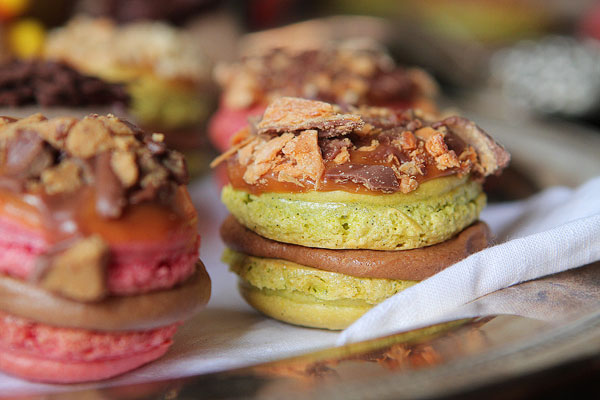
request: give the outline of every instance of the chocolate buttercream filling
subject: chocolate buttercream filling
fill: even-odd
[[[210,279],[202,262],[197,261],[195,274],[179,286],[166,290],[131,296],[109,297],[97,303],[84,303],[75,301],[56,295],[20,280],[0,275],[0,310],[41,323],[54,326],[106,331],[124,331],[147,330],[175,323],[189,318],[208,302],[211,290]]]
[[[221,228],[221,235],[226,245],[233,250],[253,256],[288,260],[298,264],[332,272],[340,273],[357,277],[421,281],[429,277],[451,265],[488,246],[490,239],[489,227],[482,221],[476,222],[451,239],[435,245],[416,249],[399,251],[361,250],[337,250],[313,248],[279,242],[265,238],[242,226],[233,216],[228,216]]]

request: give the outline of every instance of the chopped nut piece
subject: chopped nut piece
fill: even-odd
[[[404,174],[413,176],[422,175],[423,173],[421,169],[418,166],[415,161],[410,161],[402,164],[399,168],[400,171]]]
[[[113,144],[113,142],[109,132],[101,121],[94,118],[86,117],[73,126],[66,140],[66,149],[74,156],[82,158],[89,158],[103,151],[110,149]]]
[[[51,258],[50,264],[41,277],[40,284],[43,288],[60,294],[78,301],[96,301],[101,299],[107,294],[106,283],[106,267],[109,255],[109,247],[100,236],[94,235],[77,241],[73,246]]]
[[[460,167],[460,163],[454,151],[450,150],[450,151],[441,155],[436,158],[436,165],[438,169],[443,170],[450,168]]]
[[[436,130],[431,127],[426,127],[415,130],[414,134],[418,137],[424,140],[429,140],[430,138],[438,133]],[[412,127],[407,127],[408,129],[413,130],[415,129],[409,129]]]
[[[96,116],[96,118],[103,122],[104,126],[117,136],[124,136],[133,135],[134,133],[131,127],[127,124],[118,118],[111,114],[105,116]]]
[[[67,135],[73,126],[77,121],[77,119],[68,117],[59,117],[37,123],[31,124],[31,130],[37,132],[41,137],[52,145],[59,148],[64,148]]]
[[[165,138],[164,134],[160,133],[153,133],[152,136],[152,140],[156,142],[164,142],[164,138]]]
[[[137,182],[139,174],[138,167],[137,167],[135,154],[131,152],[121,151],[115,151],[112,155],[110,162],[111,167],[113,171],[119,179],[122,185],[127,188],[133,186]]]
[[[425,144],[426,149],[428,153],[435,157],[441,156],[443,154],[448,152],[448,147],[444,141],[444,137],[440,133],[436,133],[428,138]]]
[[[415,136],[412,132],[408,131],[407,131],[402,132],[401,140],[402,138],[401,148],[404,150],[412,150],[416,149],[417,145],[417,141]]]
[[[139,147],[139,143],[137,139],[133,136],[127,136],[123,135],[121,136],[117,136],[113,137],[113,142],[116,149],[123,151],[130,151],[135,149]]]
[[[366,146],[362,146],[357,149],[359,151],[372,151],[376,149],[379,145],[379,141],[375,139],[373,139],[370,144],[371,145]]]
[[[402,176],[400,184],[400,189],[402,193],[408,193],[415,190],[418,186],[418,182],[417,181],[414,177],[408,176]]]
[[[355,129],[354,133],[355,133],[362,136],[367,136],[378,133],[378,129],[377,131],[374,126],[369,123],[365,123],[362,128],[359,128]]]
[[[82,185],[81,174],[81,168],[73,160],[66,159],[55,167],[45,169],[41,174],[41,180],[47,194],[52,195],[60,193],[69,193],[75,191]]]

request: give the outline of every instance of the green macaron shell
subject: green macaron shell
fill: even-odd
[[[289,298],[304,298],[311,299],[311,302],[327,302],[338,305],[355,305],[360,304],[364,306],[377,304],[389,297],[417,283],[416,281],[397,280],[376,278],[360,278],[340,273],[325,271],[305,266],[286,260],[250,256],[226,248],[223,258],[224,262],[230,265],[230,269],[238,275],[241,279],[257,289],[275,292]]]
[[[262,236],[281,242],[297,244],[301,246],[335,249],[403,250],[422,247],[442,242],[450,238],[477,219],[486,202],[486,198],[479,183],[465,177],[449,176],[435,179],[424,183],[415,191],[407,194],[400,193],[367,195],[340,191],[324,192],[315,191],[302,193],[265,193],[258,195],[235,189],[230,185],[223,188],[222,199],[229,210],[240,223]]]

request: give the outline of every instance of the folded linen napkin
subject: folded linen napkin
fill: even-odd
[[[496,245],[471,256],[412,287],[401,292],[375,307],[343,332],[337,340],[337,345],[365,340],[444,321],[480,315],[484,310],[469,303],[489,293],[522,282],[582,266],[600,259],[600,176],[573,190],[566,188],[551,188],[525,201],[492,207],[484,211],[481,218],[488,222],[492,230],[497,236]]]

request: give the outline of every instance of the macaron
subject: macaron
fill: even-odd
[[[108,18],[96,18],[76,16],[64,26],[49,32],[44,49],[44,57],[49,60],[60,61],[68,64],[85,74],[94,76],[110,82],[123,84],[131,100],[127,109],[135,123],[145,129],[165,133],[165,141],[171,147],[184,153],[189,163],[190,172],[194,175],[204,170],[210,156],[206,152],[208,144],[203,133],[204,125],[214,107],[215,95],[210,77],[211,64],[191,33],[183,29],[158,21],[134,21],[120,25]]]
[[[246,125],[248,118],[260,117],[269,103],[280,96],[294,96],[348,105],[378,105],[402,109],[411,108],[421,108],[429,112],[436,111],[433,99],[437,90],[436,82],[424,71],[417,68],[404,68],[395,64],[384,48],[372,40],[351,40],[326,41],[319,47],[307,48],[280,47],[244,56],[239,62],[217,64],[214,75],[222,90],[219,108],[209,122],[209,135],[214,145],[223,152],[227,149],[234,134]]]
[[[68,383],[105,379],[131,370],[162,356],[168,349],[178,326],[204,306],[210,297],[210,279],[198,257],[200,241],[196,226],[197,215],[186,188],[187,172],[182,155],[166,148],[163,134],[147,134],[128,122],[113,116],[90,115],[81,119],[69,117],[46,118],[39,113],[25,118],[0,117],[0,290],[0,371],[34,381]]]
[[[487,201],[481,187],[485,177],[499,172],[509,163],[510,157],[506,150],[472,122],[458,116],[434,121],[419,111],[371,107],[345,108],[318,101],[284,97],[270,104],[262,118],[236,135],[237,143],[213,163],[226,162],[230,184],[223,189],[222,199],[231,214],[222,226],[221,235],[228,248],[223,258],[238,276],[242,295],[251,305],[268,316],[297,325],[342,330],[376,304],[488,246],[490,239],[489,228],[477,218]]]

